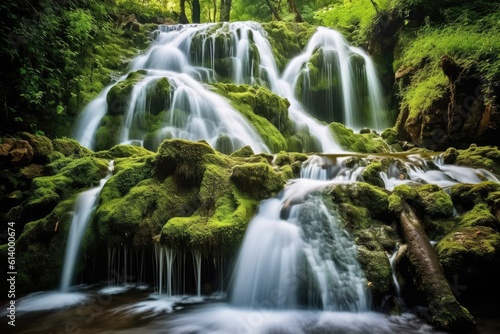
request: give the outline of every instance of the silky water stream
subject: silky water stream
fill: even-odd
[[[300,179],[291,180],[277,197],[263,201],[249,225],[233,267],[223,256],[214,256],[209,265],[217,279],[216,294],[206,295],[203,290],[207,261],[199,251],[177,250],[154,244],[153,260],[124,246],[108,250],[108,282],[88,286],[74,285],[74,269],[78,264],[78,244],[84,234],[99,192],[107,178],[97,187],[81,193],[77,199],[59,291],[42,292],[19,298],[16,333],[174,333],[252,334],[291,333],[438,333],[411,312],[393,316],[371,310],[371,298],[365,277],[357,260],[357,249],[335,208],[330,207],[323,201],[322,190],[335,184],[361,182],[363,167],[346,167],[348,153],[337,156],[313,156],[304,164]],[[117,109],[108,99],[110,91],[129,77],[139,78],[131,90],[122,112],[122,123],[112,144],[157,145],[166,138],[203,139],[216,149],[229,152],[249,144],[255,152],[270,152],[269,148],[250,123],[223,98],[206,86],[218,80],[216,54],[233,59],[227,75],[236,84],[262,85],[289,101],[289,118],[297,127],[307,127],[316,140],[319,151],[334,154],[342,152],[333,139],[325,122],[341,122],[352,128],[370,127],[380,130],[388,126],[381,92],[372,61],[363,51],[348,45],[339,33],[327,28],[319,28],[301,53],[291,60],[280,74],[264,29],[259,24],[251,22],[234,22],[221,25],[162,26],[155,33],[155,43],[131,63],[130,72],[105,89],[82,113],[73,135],[84,146],[95,149],[97,133]],[[404,182],[433,183],[445,187],[458,183],[476,183],[486,180],[499,181],[488,171],[447,165],[435,156],[432,169],[427,167],[429,160],[414,154],[403,159],[408,178],[402,180],[396,166],[380,176],[388,190]],[[165,117],[159,117],[158,128],[151,134],[145,123],[154,111],[150,98],[151,90],[167,80],[172,92],[164,97]],[[337,80],[340,84],[319,97],[315,92],[308,64],[318,51],[324,62],[323,80]],[[218,34],[229,36],[230,43],[220,50],[215,47]],[[153,261],[154,282],[146,282],[145,268]]]

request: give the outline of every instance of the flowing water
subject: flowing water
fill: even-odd
[[[100,127],[120,109],[123,113],[116,142],[156,147],[165,138],[203,139],[221,152],[230,152],[249,144],[257,153],[270,151],[253,126],[222,97],[208,86],[223,77],[235,83],[265,86],[290,102],[289,116],[298,128],[306,126],[317,139],[321,152],[337,154],[312,156],[303,166],[301,178],[290,181],[280,196],[263,201],[249,225],[234,267],[228,265],[223,254],[206,255],[197,250],[167,248],[155,242],[153,259],[146,259],[143,253],[122,246],[108,249],[108,281],[105,286],[72,286],[80,242],[97,197],[106,179],[98,187],[82,193],[77,199],[59,291],[33,294],[18,300],[20,332],[55,333],[81,330],[87,333],[134,333],[138,332],[193,333],[438,333],[410,313],[392,316],[370,311],[371,298],[365,277],[357,260],[357,248],[336,211],[323,200],[322,190],[334,184],[363,181],[363,172],[367,163],[353,163],[351,157],[341,153],[324,122],[339,121],[353,128],[368,127],[382,129],[387,125],[383,112],[385,107],[373,63],[363,51],[349,46],[338,32],[319,27],[301,54],[291,60],[280,74],[265,32],[256,22],[236,22],[219,25],[161,26],[151,47],[133,61],[129,73],[107,88],[83,110],[74,135],[84,146],[95,148]],[[418,155],[409,155],[401,158],[395,157],[387,170],[378,175],[387,190],[404,183],[434,183],[444,187],[463,182],[500,181],[489,172],[444,164],[440,157],[428,159]],[[110,91],[131,78],[137,78],[123,107],[109,101]],[[154,286],[144,285],[146,262],[153,260]],[[210,270],[216,284],[216,294],[204,294],[207,274]],[[318,79],[330,82],[319,96],[314,86]],[[162,87],[169,87],[168,93],[152,99]],[[151,133],[148,123],[153,117],[158,127]],[[361,162],[374,157],[356,156]]]
[[[370,127],[381,131],[388,125],[382,93],[372,61],[362,50],[350,47],[338,32],[325,28],[318,28],[303,52],[292,59],[282,74],[278,69],[267,34],[259,24],[252,22],[233,22],[220,25],[206,24],[183,26],[161,26],[155,33],[155,42],[144,54],[137,57],[131,64],[129,74],[121,77],[115,85],[120,85],[135,73],[135,83],[126,101],[116,100],[109,94],[115,87],[108,87],[84,109],[74,132],[74,137],[83,145],[92,149],[103,148],[95,145],[100,127],[111,122],[122,122],[120,134],[113,144],[128,143],[139,145],[155,150],[163,140],[168,138],[203,139],[222,152],[229,153],[245,145],[249,145],[257,152],[270,152],[261,137],[249,122],[222,97],[210,89],[206,84],[229,80],[234,83],[266,87],[289,101],[289,116],[297,128],[306,128],[318,143],[321,152],[339,152],[340,148],[332,138],[327,125],[321,122],[341,122],[353,128]],[[327,88],[318,93],[313,86],[317,80],[328,81]],[[105,120],[105,115],[116,116],[124,102],[123,120]],[[317,72],[327,77],[311,78],[311,66],[315,66]],[[156,92],[158,87],[170,87],[169,92]],[[321,63],[315,62],[316,58],[323,58]],[[152,126],[151,118],[157,119]]]

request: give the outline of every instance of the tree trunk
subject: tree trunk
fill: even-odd
[[[213,12],[213,22],[216,22],[217,6],[217,0],[213,0],[214,11]]]
[[[473,329],[475,325],[474,320],[467,310],[460,305],[453,294],[444,274],[436,253],[427,236],[418,218],[410,206],[402,199],[403,204],[400,216],[400,225],[403,236],[407,244],[410,263],[415,269],[416,276],[415,278],[416,284],[428,303],[428,313],[429,319],[436,328],[451,331]]]
[[[270,10],[272,14],[276,19],[277,21],[281,21],[281,19],[278,12],[277,11],[272,5],[270,1],[271,0],[265,0],[266,2],[266,3],[270,9]]]
[[[295,15],[295,21],[298,22],[304,22],[304,20],[297,8],[296,1],[294,0],[288,0],[288,3],[290,12],[294,13]]]
[[[192,0],[192,23],[200,23],[200,4],[199,0]]]
[[[223,22],[229,22],[230,18],[230,16],[231,4],[232,0],[221,0],[220,5],[220,21]]]
[[[185,0],[180,0],[180,10],[179,19],[179,23],[184,24],[190,23],[189,22],[186,15],[185,8]]]

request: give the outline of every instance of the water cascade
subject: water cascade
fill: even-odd
[[[319,172],[322,168],[317,159],[304,170],[303,177],[288,185],[280,198],[266,200],[260,205],[258,214],[252,220],[246,233],[236,265],[230,300],[232,305],[257,308],[286,309],[304,308],[337,311],[364,311],[369,309],[369,298],[363,273],[357,259],[357,249],[347,232],[343,228],[338,216],[326,207],[322,200],[320,190],[333,182],[326,181],[323,173]],[[314,182],[305,178],[311,176],[319,178]]]
[[[105,149],[119,143],[130,143],[156,150],[159,143],[168,138],[182,138],[192,140],[205,140],[213,147],[225,153],[230,153],[245,145],[250,145],[255,152],[270,152],[261,137],[249,122],[222,97],[212,90],[209,85],[220,81],[266,87],[279,96],[284,97],[289,101],[289,117],[298,131],[305,129],[318,141],[314,149],[324,152],[337,152],[341,150],[332,138],[327,125],[320,122],[343,122],[348,126],[356,128],[367,126],[382,129],[387,125],[383,120],[384,107],[373,64],[368,56],[360,50],[349,46],[337,31],[320,27],[312,37],[303,53],[292,59],[282,74],[278,69],[267,34],[259,24],[254,22],[236,22],[232,23],[179,26],[162,26],[154,33],[155,41],[145,53],[135,58],[130,67],[130,72],[113,85],[107,88],[84,110],[73,135],[85,146],[95,149]],[[325,83],[328,89],[319,90],[311,86],[318,80]],[[326,73],[326,77],[314,78],[312,73],[320,73]],[[317,63],[318,57],[323,59],[322,65]]]
[[[109,169],[110,171],[107,176],[100,181],[98,186],[83,192],[78,195],[67,241],[65,256],[61,277],[60,290],[64,292],[68,292],[72,283],[75,269],[79,258],[78,256],[82,239],[86,231],[87,226],[95,207],[99,194],[107,180],[111,177],[111,173],[113,168],[113,162],[111,161],[109,165]]]

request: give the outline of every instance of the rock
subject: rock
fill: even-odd
[[[362,134],[367,134],[371,133],[371,130],[368,128],[364,128],[360,129],[359,133]]]
[[[25,166],[32,162],[34,156],[33,149],[29,142],[25,140],[16,139],[12,138],[5,138],[0,146],[0,163],[4,163],[11,164],[18,166]]]
[[[45,164],[51,161],[51,156],[53,152],[53,145],[50,139],[45,136],[31,134],[27,132],[24,132],[19,136],[23,139],[28,141],[31,146],[33,150],[33,163],[41,164]]]

